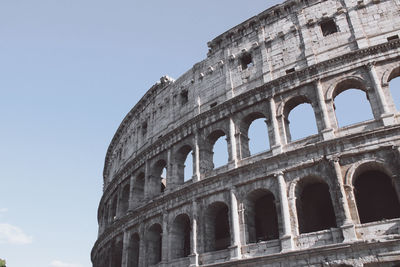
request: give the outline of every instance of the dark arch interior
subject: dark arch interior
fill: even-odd
[[[214,221],[215,243],[215,250],[219,250],[228,248],[230,244],[230,238],[229,219],[228,215],[229,213],[228,208],[225,204],[223,207],[219,208]]]
[[[247,219],[249,235],[249,242],[254,243],[259,241],[263,241],[276,239],[279,237],[278,220],[273,194],[269,192],[265,191],[259,191],[257,192],[253,192],[249,199],[249,205],[247,208]]]
[[[149,265],[153,265],[158,263],[161,261],[162,257],[162,230],[160,225],[159,224],[155,224],[148,230],[147,237],[147,252],[146,257],[148,257],[148,261]]]
[[[114,244],[112,251],[112,266],[115,267],[120,267],[122,264],[122,251],[123,247],[122,245],[122,241],[119,241]]]
[[[332,204],[330,196],[329,188],[327,184],[320,182],[312,182],[304,185],[301,192],[300,197],[297,202],[297,207],[299,222],[299,229],[300,233],[306,233],[318,231],[331,228],[332,227],[336,227],[336,221]]]
[[[174,222],[171,235],[173,240],[172,245],[171,252],[172,250],[172,258],[178,258],[187,257],[190,253],[190,230],[191,230],[189,217],[185,214],[182,214],[177,217]]]
[[[125,214],[128,210],[129,206],[129,202],[130,186],[128,183],[127,185],[125,185],[122,192],[121,203],[121,207],[120,209],[122,214]]]
[[[389,176],[382,172],[376,170],[372,170],[361,173],[355,180],[354,185],[355,196],[360,220],[361,223],[366,223],[379,220],[396,218],[400,217],[400,207],[398,198]]]
[[[130,240],[129,247],[128,267],[138,267],[139,265],[139,259],[140,243],[140,239],[138,234],[136,233],[132,235]]]
[[[208,206],[205,218],[205,244],[204,242],[206,252],[220,250],[228,248],[230,245],[230,238],[229,215],[229,211],[228,206],[224,203],[220,202],[216,202]]]

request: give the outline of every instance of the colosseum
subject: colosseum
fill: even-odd
[[[125,117],[111,141],[105,158],[103,194],[98,209],[99,236],[90,254],[94,267],[201,266],[280,266],[400,266],[400,114],[397,110],[390,89],[390,81],[400,76],[400,0],[288,0],[270,8],[227,31],[208,43],[209,51],[206,58],[176,80],[165,76],[149,90]],[[342,127],[338,123],[335,104],[335,98],[350,88],[366,95],[372,119]],[[317,133],[298,139],[292,138],[289,115],[300,104],[309,106],[314,116],[303,119],[315,121]],[[269,141],[269,149],[258,153],[250,153],[249,128],[256,119],[264,119],[267,131],[256,133]],[[214,146],[221,140],[225,143],[228,157],[225,164],[217,167],[214,160]],[[185,162],[193,171],[186,175]]]

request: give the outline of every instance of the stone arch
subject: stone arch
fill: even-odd
[[[118,200],[118,194],[119,193],[115,192],[113,197],[111,201],[110,210],[110,214],[109,212],[110,217],[110,221],[113,222],[117,217]]]
[[[260,188],[252,191],[248,194],[245,200],[245,215],[247,235],[248,237],[247,243],[255,243],[260,241],[264,241],[271,240],[279,238],[278,215],[276,206],[275,202],[275,198],[272,192],[266,189],[260,189]]]
[[[393,110],[399,112],[400,110],[400,66],[398,66],[391,70],[387,77],[385,77],[387,82],[383,83],[385,84],[384,88],[388,88],[388,94],[390,94],[391,101],[388,100],[388,105],[392,104],[393,106]],[[395,89],[394,86],[398,86]],[[391,81],[394,80],[396,81]]]
[[[176,174],[178,180],[177,182],[178,184],[182,184],[186,181],[192,179],[192,175],[190,178],[185,176],[185,167],[186,169],[185,163],[190,153],[193,153],[193,149],[191,145],[187,144],[184,144],[177,150],[175,154]],[[191,172],[193,176],[193,166]]]
[[[292,140],[292,135],[290,127],[289,116],[292,111],[297,107],[302,104],[306,104],[311,106],[313,113],[314,117],[313,120],[315,123],[316,129],[318,126],[317,121],[318,115],[317,117],[316,110],[314,104],[310,99],[308,96],[303,95],[299,95],[290,98],[287,100],[279,107],[278,114],[282,115],[284,122],[284,131],[285,129],[287,143],[290,143]]]
[[[146,257],[148,265],[154,265],[162,261],[162,228],[160,224],[158,223],[154,223],[154,224],[150,226],[146,232],[145,238],[146,244]]]
[[[245,115],[240,121],[239,126],[238,124],[240,136],[240,153],[242,158],[244,158],[248,157],[253,154],[250,148],[250,145],[251,139],[249,135],[249,131],[254,122],[259,119],[265,119],[266,123],[268,120],[268,116],[263,112],[258,111],[254,111]],[[260,132],[257,137],[261,138],[265,138],[266,141],[268,141],[268,145],[267,149],[269,149],[269,135],[268,131],[269,129],[268,124],[269,123],[265,124],[267,128],[265,133]]]
[[[184,213],[175,217],[173,222],[171,228],[170,236],[171,240],[170,246],[172,259],[180,258],[189,256],[191,251],[190,250],[190,242],[191,224],[189,216]]]
[[[358,76],[352,75],[344,77],[343,77],[335,81],[328,89],[325,96],[327,101],[329,100],[333,100],[337,95],[346,90],[352,88],[352,86],[355,86],[361,90],[365,91],[367,94],[367,88],[366,84],[368,84],[364,79]]]
[[[400,66],[398,66],[391,69],[384,72],[386,73],[383,74],[381,82],[382,82],[382,85],[384,85],[388,83],[393,79],[400,76]]]
[[[213,169],[217,166],[215,165],[220,165],[216,160],[215,153],[216,155],[215,146],[216,142],[220,140],[219,139],[224,137],[225,135],[227,142],[226,140],[227,145],[226,146],[226,150],[228,158],[227,158],[226,162],[229,162],[230,161],[228,148],[228,136],[226,131],[219,129],[214,131],[207,136],[207,139],[208,147],[210,151],[210,155],[212,155],[212,169]],[[218,159],[218,161],[221,160],[221,162],[225,162],[223,159]]]
[[[301,179],[296,184],[295,194],[296,196],[296,207],[299,231],[299,233],[308,233],[328,229],[332,227],[336,227],[336,219],[329,186],[323,179],[315,176],[309,176]]]
[[[144,199],[145,195],[145,173],[142,171],[140,171],[133,179],[132,197],[133,201],[134,204],[138,204],[140,201]]]
[[[400,208],[399,195],[394,185],[394,181],[392,173],[382,162],[376,161],[364,161],[352,170],[351,180],[356,207],[360,223],[365,223],[382,220],[383,219],[391,219],[400,217]]]
[[[164,169],[168,168],[167,167],[167,161],[163,159],[159,159],[152,165],[150,173],[151,171],[151,173],[147,182],[148,184],[148,192],[150,196],[155,196],[161,194],[159,193],[163,193],[167,185],[167,177],[162,177]]]
[[[361,172],[369,170],[378,170],[383,172],[387,175],[391,177],[393,177],[393,173],[390,168],[386,165],[385,160],[381,159],[364,159],[353,164],[346,172],[344,182],[346,186],[352,187],[354,182],[354,178]]]
[[[230,246],[231,236],[230,226],[229,219],[229,208],[227,204],[220,201],[209,204],[204,215],[205,225],[204,238],[205,252],[215,251],[225,249]]]
[[[377,116],[377,115],[373,108],[373,103],[371,103],[369,96],[369,90],[367,86],[367,82],[361,78],[352,76],[344,78],[335,84],[331,92],[328,92],[331,94],[329,99],[330,99],[333,106],[334,113],[335,115],[336,127],[345,126],[356,123],[371,119]],[[361,91],[364,92],[367,100],[367,102],[359,101],[359,104],[361,104],[361,108],[364,108],[367,113],[371,112],[372,117],[368,119],[368,114],[363,117],[351,120],[344,123],[343,122],[344,119],[350,116],[344,116],[347,112],[343,111],[343,113],[339,110],[346,108],[345,104],[343,103],[340,104],[340,99],[338,100],[335,98],[346,91],[351,95],[346,95],[348,99],[355,97],[360,98],[356,94]],[[347,98],[342,98],[342,101]],[[340,123],[339,125],[339,121],[343,121]],[[337,106],[339,108],[337,111]]]
[[[128,267],[138,267],[139,265],[140,245],[140,237],[138,233],[136,232],[132,234],[131,234],[129,239],[128,252]]]
[[[130,192],[130,184],[128,183],[124,185],[122,189],[120,201],[119,206],[119,212],[122,216],[127,212],[129,208]]]

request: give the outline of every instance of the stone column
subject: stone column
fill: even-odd
[[[230,254],[230,258],[233,259],[240,259],[241,257],[241,252],[240,231],[239,221],[238,210],[238,206],[234,188],[230,190],[230,204],[231,226],[231,232],[232,234],[231,239]]]
[[[276,116],[276,106],[273,97],[269,97],[269,103],[271,120],[271,124],[273,135],[270,146],[272,151],[274,155],[282,152],[281,145],[282,147],[281,141],[278,122]]]
[[[337,180],[337,184],[339,188],[338,194],[339,196],[339,203],[343,213],[343,222],[341,226],[342,232],[343,232],[344,242],[348,242],[357,239],[354,224],[352,220],[349,207],[346,196],[343,182],[343,178],[339,161],[339,160],[340,159],[335,157],[330,160],[334,167],[335,172]]]
[[[121,267],[128,267],[129,259],[129,233],[128,231],[124,231],[123,237],[123,241],[122,258],[122,263]]]
[[[151,188],[150,187],[152,183],[149,181],[151,177],[150,163],[147,159],[145,162],[145,181],[144,194],[144,198],[147,199],[150,197],[151,197],[150,190],[151,192]]]
[[[163,212],[162,231],[162,250],[161,248],[162,254],[161,260],[164,264],[165,263],[169,261],[168,253],[169,251],[168,240],[169,236],[168,229],[168,214],[166,211],[164,214]]]
[[[234,165],[234,167],[237,167],[238,158],[237,155],[237,145],[235,135],[236,130],[235,128],[235,124],[232,118],[230,118],[229,121],[229,135],[227,136],[227,140],[229,157],[229,161],[232,161]]]
[[[139,267],[143,267],[146,266],[146,247],[145,234],[143,222],[142,221],[139,227],[140,238],[139,245]]]
[[[135,179],[134,175],[131,175],[130,180],[130,189],[128,203],[128,210],[133,210],[134,206],[138,203],[135,203],[134,198],[135,198],[134,193]]]
[[[320,116],[322,120],[322,130],[321,132],[324,140],[330,139],[334,138],[334,134],[329,118],[325,102],[325,99],[323,93],[323,89],[320,80],[317,80],[314,85],[315,85],[316,90],[317,94],[318,103],[320,110]]]
[[[278,181],[279,193],[280,207],[282,219],[283,227],[283,237],[282,235],[280,239],[281,241],[281,250],[284,251],[292,250],[294,247],[291,227],[289,207],[287,195],[286,184],[284,177],[282,172],[278,172],[275,176],[276,177]]]
[[[197,242],[197,204],[195,200],[193,200],[192,207],[192,220],[191,239],[191,253],[189,256],[190,259],[190,263],[189,267],[195,267],[199,265],[198,261]]]
[[[193,158],[193,165],[194,171],[193,182],[201,181],[200,180],[200,158],[199,139],[199,135],[196,131],[194,139]]]
[[[385,96],[375,69],[374,62],[372,63],[368,63],[366,66],[368,70],[370,78],[371,81],[374,88],[374,92],[379,104],[381,112],[381,119],[384,125],[392,125],[394,122],[394,115],[390,113]]]

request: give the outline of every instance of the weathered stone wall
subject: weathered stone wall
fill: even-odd
[[[353,1],[349,0],[333,1],[299,0],[285,2],[267,10],[224,33],[210,42],[208,57],[176,80],[164,77],[148,91],[123,120],[108,149],[104,171],[104,190],[98,211],[99,237],[92,251],[92,259],[94,267],[135,266],[261,266],[393,266],[400,263],[400,220],[396,214],[397,204],[393,204],[392,215],[372,221],[366,218],[358,193],[367,185],[358,185],[359,181],[373,179],[372,174],[378,174],[388,180],[397,202],[400,195],[399,167],[400,161],[400,120],[389,90],[390,80],[400,75],[400,2],[396,0]],[[335,112],[335,97],[347,89],[357,89],[366,93],[375,119],[345,127],[339,128]],[[292,140],[288,118],[292,109],[303,103],[310,104],[314,112],[318,133],[300,140]],[[249,125],[257,118],[264,118],[268,127],[270,150],[254,155],[250,155],[248,133]],[[229,159],[226,165],[214,169],[213,145],[220,136],[226,137]],[[186,182],[183,176],[184,162],[189,152],[193,154],[193,177]],[[277,223],[277,230],[268,238],[257,232],[263,231],[256,220],[267,220],[268,225]],[[314,202],[329,203],[319,210],[329,222],[317,217],[305,204]],[[264,199],[269,215],[260,215],[259,199]],[[160,177],[163,167],[167,169],[165,189],[161,189]],[[307,200],[308,196],[304,192],[315,192],[308,195],[321,195],[320,201]],[[275,213],[276,222],[265,218]],[[377,189],[386,185],[377,180]]]

